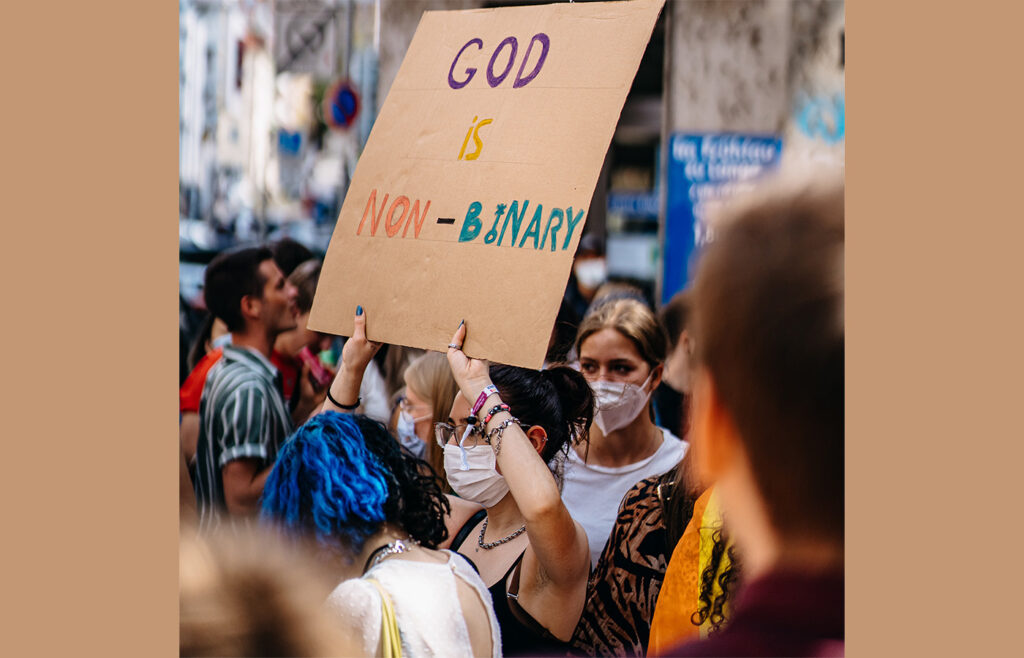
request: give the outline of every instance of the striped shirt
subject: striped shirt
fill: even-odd
[[[243,458],[259,458],[261,470],[275,461],[279,450],[292,430],[292,421],[278,384],[279,372],[261,353],[251,349],[229,345],[224,347],[222,358],[210,369],[200,402],[200,428],[197,446],[195,490],[200,520],[199,529],[205,531],[217,527],[226,508],[222,474],[222,468],[231,461]]]

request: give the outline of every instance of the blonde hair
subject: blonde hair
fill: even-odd
[[[459,390],[451,371],[446,355],[436,352],[427,352],[410,363],[405,372],[406,380],[417,396],[423,398],[431,408],[431,423],[444,422],[448,417],[454,399]],[[440,480],[442,490],[447,493],[451,491],[444,474],[443,451],[432,438],[427,441],[426,460],[434,469]]]
[[[353,655],[358,652],[358,640],[342,632],[321,607],[334,581],[316,568],[314,559],[296,546],[286,545],[277,535],[266,530],[238,528],[198,537],[192,528],[183,526],[179,549],[179,628],[180,656],[257,656],[281,655],[298,656]]]
[[[667,334],[655,315],[647,305],[635,298],[612,298],[597,304],[591,309],[580,324],[576,342],[576,352],[581,355],[581,346],[589,336],[604,329],[614,329],[632,342],[643,359],[653,368],[664,362],[667,356],[669,343]]]

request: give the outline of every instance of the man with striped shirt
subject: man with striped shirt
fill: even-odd
[[[285,278],[267,248],[246,248],[222,253],[207,266],[204,288],[205,301],[210,312],[225,321],[232,336],[232,343],[224,348],[223,357],[210,369],[200,403],[200,427],[196,455],[195,487],[201,532],[218,526],[225,514],[244,517],[256,514],[265,481],[273,466],[280,448],[293,429],[292,419],[282,394],[279,373],[269,360],[276,336],[297,326],[296,289]]]

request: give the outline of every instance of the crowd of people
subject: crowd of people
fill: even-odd
[[[181,655],[550,656],[830,656],[844,653],[844,187],[839,180],[812,178],[775,181],[718,212],[713,240],[702,249],[691,285],[659,309],[631,286],[606,284],[600,245],[583,239],[540,371],[470,358],[461,349],[473,327],[459,322],[444,353],[379,344],[366,338],[375,318],[356,307],[353,335],[345,340],[306,329],[321,263],[292,241],[219,253],[206,269],[203,297],[210,315],[192,345],[180,394],[181,550]]]

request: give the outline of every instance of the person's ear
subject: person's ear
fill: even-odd
[[[662,380],[664,373],[664,364],[659,364],[651,371],[650,380],[651,378],[648,391],[652,392],[658,387]]]
[[[242,316],[251,319],[256,319],[259,317],[262,307],[262,300],[253,295],[244,295],[241,299],[240,304]]]
[[[537,424],[528,428],[526,432],[527,437],[539,455],[542,454],[547,442],[547,437],[546,430]]]
[[[725,408],[710,373],[704,368],[699,368],[695,373],[693,387],[691,435],[695,454],[695,468],[698,479],[703,486],[710,486],[732,466],[736,459],[740,447],[738,434],[731,417]]]

